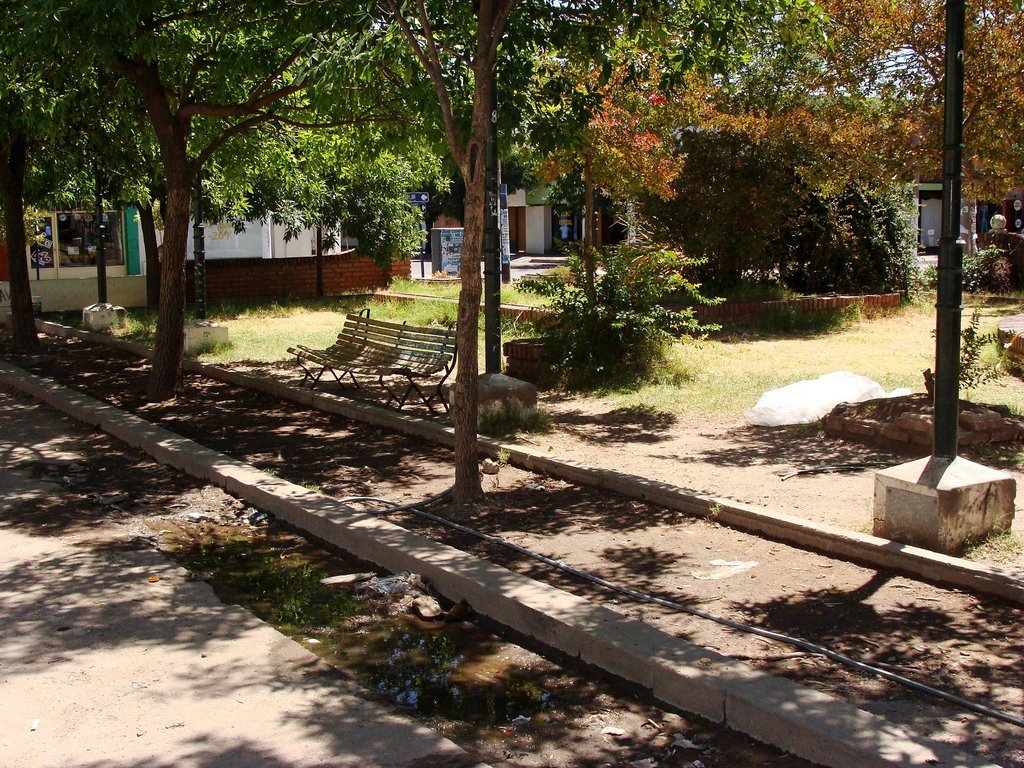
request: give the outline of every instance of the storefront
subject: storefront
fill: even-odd
[[[97,256],[99,249],[99,229],[94,211],[69,210],[48,212],[35,220],[28,246],[29,267],[32,279],[40,280],[95,277]],[[137,237],[133,238],[135,242],[135,265],[128,265],[126,257],[124,214],[117,211],[103,212],[104,238],[104,258],[108,276],[115,277],[138,273]],[[134,235],[135,226],[129,229]]]

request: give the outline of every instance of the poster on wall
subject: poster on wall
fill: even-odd
[[[458,275],[461,266],[463,243],[463,228],[433,228],[431,232],[432,260],[432,268],[435,272],[442,271],[451,276]]]
[[[52,225],[49,217],[39,219],[35,224],[30,243],[30,260],[31,268],[35,270],[54,268],[53,237]]]

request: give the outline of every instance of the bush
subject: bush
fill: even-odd
[[[869,192],[853,186],[837,196],[810,195],[793,213],[790,223],[767,248],[776,265],[782,282],[791,289],[803,293],[852,293],[897,291],[909,296],[911,279],[916,272],[911,234],[906,222],[904,205],[897,191]]]
[[[999,293],[1009,293],[1012,289],[1011,274],[1012,270],[1011,265],[1002,249],[993,246],[981,249],[972,254],[964,253],[962,262],[963,290],[970,293],[982,292]]]
[[[548,298],[554,314],[541,331],[547,346],[547,358],[555,371],[567,385],[579,387],[590,387],[634,380],[647,376],[665,359],[666,344],[674,337],[700,335],[712,328],[698,324],[691,307],[673,312],[660,305],[667,294],[683,295],[692,303],[711,303],[699,294],[698,287],[684,278],[682,272],[694,263],[674,251],[647,244],[627,244],[603,249],[599,256],[600,269],[596,277],[593,298],[587,297],[582,259],[577,253],[569,254],[570,278],[545,276],[521,281],[520,288]]]

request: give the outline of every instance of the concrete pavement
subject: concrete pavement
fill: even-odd
[[[205,582],[188,580],[186,571],[153,549],[131,546],[123,526],[106,523],[66,530],[25,527],[5,518],[7,509],[63,492],[57,483],[30,470],[37,462],[82,460],[97,450],[91,432],[25,398],[0,390],[0,693],[0,764],[22,768],[108,767],[363,766],[487,768],[442,736],[361,696],[360,690],[301,646],[237,606],[222,603]]]
[[[588,601],[349,508],[342,503],[257,470],[122,411],[2,363],[0,373],[7,382],[149,453],[159,460],[226,488],[230,493],[360,557],[392,571],[409,570],[421,574],[439,592],[453,601],[464,599],[481,614],[545,645],[649,689],[659,699],[821,764],[841,768],[942,765],[987,768],[993,764],[930,740],[917,738],[879,717],[802,685],[755,671],[749,666],[687,642]],[[25,579],[26,586],[33,586],[36,579]],[[193,660],[194,669],[205,669]]]

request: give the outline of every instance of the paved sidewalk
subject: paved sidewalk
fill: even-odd
[[[40,405],[0,389],[0,757],[0,764],[22,768],[84,766],[167,768],[183,766],[390,766],[412,768],[480,766],[475,760],[445,738],[358,695],[358,689],[297,644],[241,608],[222,603],[205,582],[187,580],[185,571],[156,551],[132,546],[124,526],[106,523],[70,531],[23,527],[4,519],[6,511],[43,493],[60,492],[60,486],[30,471],[34,461],[77,461],[100,449],[91,432]]]

